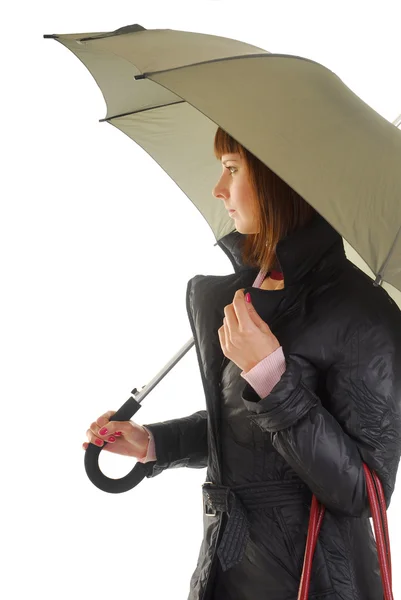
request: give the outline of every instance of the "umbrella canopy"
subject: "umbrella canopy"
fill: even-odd
[[[306,200],[343,236],[348,258],[365,271],[364,261],[378,283],[387,282],[389,292],[401,307],[401,285],[401,132],[353,93],[331,70],[316,62],[302,57],[271,53],[258,47],[228,38],[176,30],[147,30],[139,25],[131,25],[112,32],[49,35],[71,50],[89,70],[103,93],[107,107],[106,121],[125,133],[151,155],[195,205],[211,227],[217,242],[236,228],[221,203],[212,198],[212,190],[221,173],[221,166],[213,155],[213,140],[218,124],[271,169]]]

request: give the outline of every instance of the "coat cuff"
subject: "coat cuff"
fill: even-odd
[[[285,357],[281,345],[280,347],[247,372],[242,371],[241,375],[252,387],[256,391],[260,398],[265,398],[270,393],[281,378],[286,369]]]
[[[318,371],[308,360],[298,355],[290,355],[286,359],[286,368],[280,380],[267,397],[261,399],[252,387],[247,383],[242,393],[242,400],[251,414],[250,420],[254,422],[265,432],[274,432],[290,427],[305,415],[314,406],[321,402],[313,390],[317,389],[318,377]]]
[[[146,455],[145,456],[141,458],[137,458],[137,461],[142,463],[146,463],[152,461],[157,461],[155,447],[155,442],[154,437],[152,433],[147,427],[143,426],[144,428],[148,433],[149,441]]]

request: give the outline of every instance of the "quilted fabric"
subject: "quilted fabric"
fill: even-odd
[[[312,492],[327,507],[313,561],[310,598],[332,600],[382,600],[383,595],[362,462],[378,473],[389,507],[401,454],[401,311],[383,288],[374,286],[373,281],[346,258],[340,235],[319,215],[305,228],[279,242],[277,256],[285,278],[284,290],[270,291],[251,287],[258,270],[240,264],[237,231],[218,242],[233,264],[235,273],[227,276],[197,276],[188,281],[187,308],[205,393],[206,408],[183,418],[145,425],[154,434],[157,461],[148,463],[148,478],[174,467],[207,468],[204,488],[224,485],[231,500],[211,511],[204,501],[204,534],[197,563],[189,583],[188,600],[295,600],[302,569]],[[286,371],[268,396],[262,399],[240,375],[240,369],[222,354],[217,332],[223,321],[224,310],[240,287],[250,292],[255,307],[281,343],[286,360]],[[303,488],[309,495],[290,502],[286,501],[286,486]],[[252,492],[265,486],[276,491],[265,491],[260,504],[252,503]],[[243,490],[251,490],[246,500]],[[233,512],[233,526],[228,525]]]

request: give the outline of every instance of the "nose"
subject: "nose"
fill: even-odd
[[[222,176],[214,187],[212,191],[212,195],[216,198],[225,199],[227,199],[229,195],[228,189],[224,184],[223,185]]]

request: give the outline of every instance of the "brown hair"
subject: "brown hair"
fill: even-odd
[[[214,152],[217,159],[221,161],[221,155],[229,153],[239,153],[246,163],[250,183],[256,191],[257,202],[255,207],[257,219],[260,224],[259,233],[245,235],[241,250],[243,263],[249,266],[258,267],[269,272],[278,267],[275,250],[278,242],[298,229],[303,227],[314,217],[317,212],[311,205],[269,168],[243,146],[222,129],[219,127],[216,132],[214,142]]]

